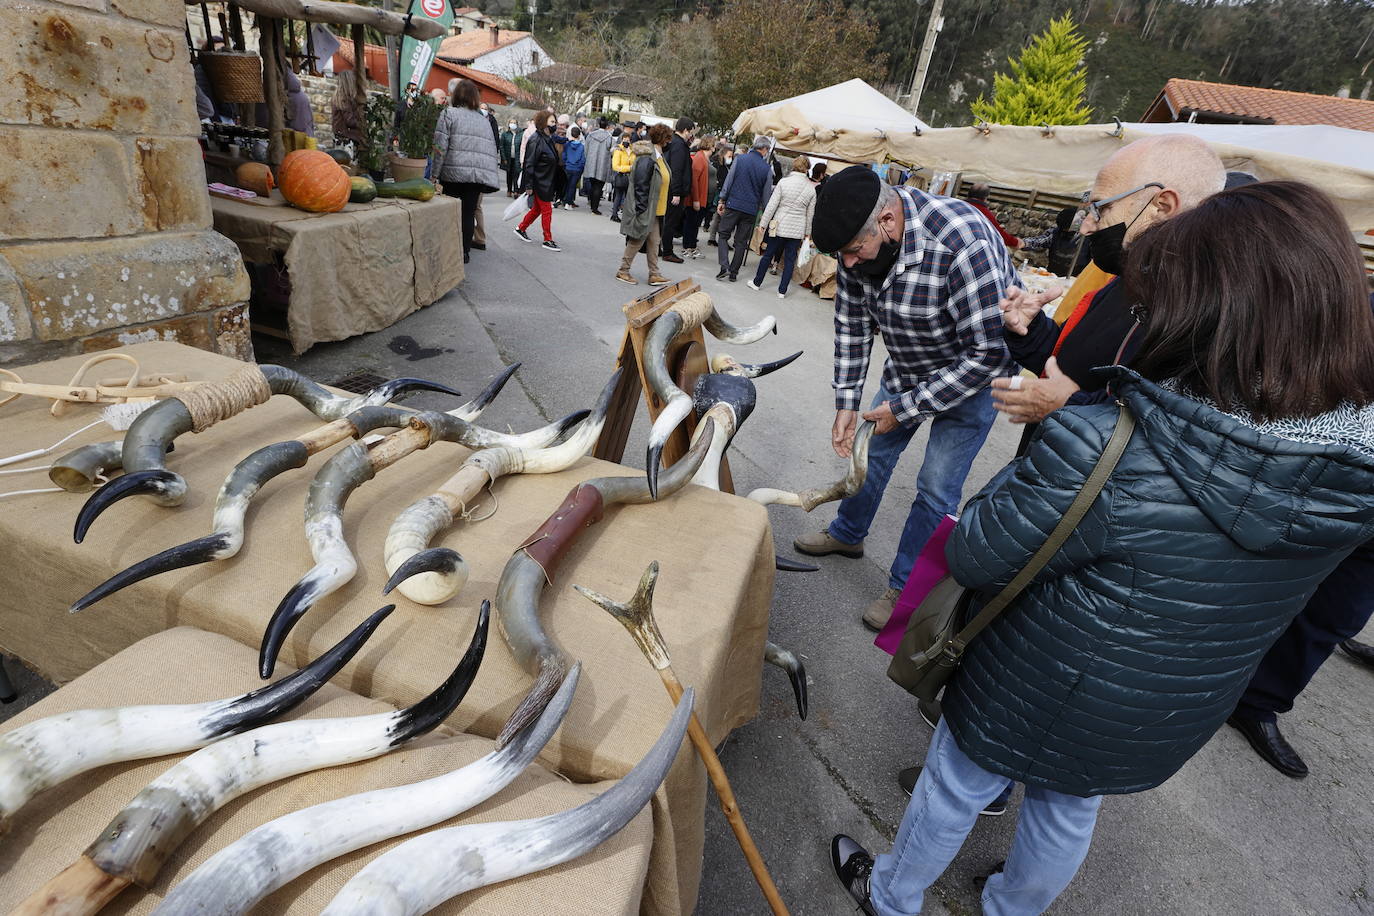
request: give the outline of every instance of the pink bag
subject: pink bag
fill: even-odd
[[[911,615],[936,585],[949,574],[945,556],[946,543],[957,522],[957,518],[947,515],[941,521],[917,558],[912,571],[888,621],[876,638],[874,644],[889,655],[894,655],[899,647]]]

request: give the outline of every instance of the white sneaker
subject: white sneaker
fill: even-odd
[[[747,286],[753,290],[757,291],[762,288],[751,279],[747,282]]]
[[[787,294],[783,292],[779,292],[776,296],[780,299],[785,299],[787,296]]]

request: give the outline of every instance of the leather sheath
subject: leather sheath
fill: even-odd
[[[550,582],[558,565],[581,531],[602,519],[604,506],[601,492],[593,485],[583,483],[574,488],[559,507],[517,550],[523,550],[540,565]]]

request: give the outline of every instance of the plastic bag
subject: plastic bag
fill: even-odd
[[[503,221],[508,221],[528,211],[531,206],[531,191],[526,191],[510,202],[503,212]]]
[[[816,254],[817,250],[815,246],[808,237],[803,243],[797,259],[797,267],[805,266],[812,258]]]

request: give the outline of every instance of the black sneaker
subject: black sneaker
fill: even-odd
[[[916,766],[900,771],[898,777],[899,785],[907,796],[910,797],[923,769],[923,766]],[[1005,815],[1008,804],[1005,796],[1000,796],[980,811],[980,816],[995,817]]]
[[[874,862],[873,857],[860,845],[849,836],[839,833],[832,839],[831,850],[832,867],[841,883],[852,898],[858,905],[857,910],[869,916],[876,916],[876,911],[872,904],[869,892],[869,881]]]
[[[516,228],[512,231],[521,239],[528,242],[533,241],[533,240],[524,229]]]
[[[939,700],[931,701],[927,701],[923,699],[918,699],[917,704],[918,711],[922,719],[932,730],[936,728],[942,715],[942,706]]]
[[[736,274],[729,274],[728,278],[730,282],[737,282],[738,278]]]
[[[729,274],[728,268],[722,268],[716,276],[716,280],[723,280],[727,278]]]
[[[483,251],[487,250],[487,245],[480,243],[474,243],[470,246],[472,250],[476,250]]]
[[[542,243],[542,247],[548,250],[555,251],[561,251],[562,249],[552,240],[547,240]]]
[[[620,216],[616,215],[612,215],[609,220],[616,223],[620,223],[622,221]]]
[[[994,875],[1003,872],[1007,862],[1003,861],[994,866],[990,872],[984,875],[976,876],[971,880],[977,890],[981,893],[985,887],[988,880]]]

